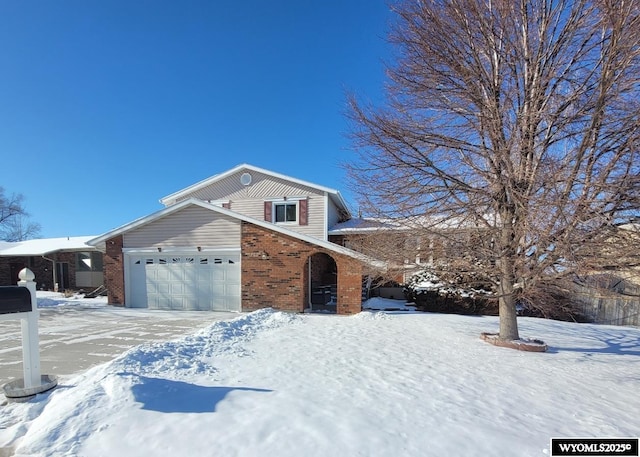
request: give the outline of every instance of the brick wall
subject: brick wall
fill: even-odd
[[[35,279],[38,290],[49,290],[53,288],[52,271],[52,263],[40,257],[0,257],[0,286],[16,285],[18,281],[18,274],[21,269],[28,267],[35,275]]]
[[[315,245],[242,221],[241,236],[242,258],[242,311],[250,311],[266,307],[290,311],[301,312],[307,307],[305,299],[308,278],[305,272],[305,265],[309,256],[318,253],[325,253],[336,261],[338,277],[338,301],[337,310],[338,314],[353,314],[361,311],[361,297],[362,265],[356,259],[324,249]]]
[[[54,260],[59,263],[68,263],[68,283],[64,285],[60,284],[60,292],[64,289],[77,289],[76,284],[76,257],[74,252],[61,252],[49,254],[47,260],[41,256],[19,257],[0,257],[0,286],[17,284],[18,279],[17,274],[23,268],[27,267],[34,273],[35,277],[36,286],[38,290],[54,290],[54,286],[53,263],[50,259]]]
[[[117,236],[106,241],[106,252],[104,255],[104,275],[105,285],[108,291],[108,304],[124,306],[125,302],[124,271],[124,256],[122,251],[123,243],[123,236]]]

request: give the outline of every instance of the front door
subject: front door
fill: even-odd
[[[56,262],[56,281],[58,285],[57,291],[63,291],[70,287],[69,276],[69,264],[65,262]]]

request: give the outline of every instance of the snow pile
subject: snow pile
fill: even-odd
[[[270,309],[263,309],[229,321],[218,322],[207,328],[195,334],[175,341],[142,345],[132,349],[113,362],[113,368],[124,372],[141,374],[166,373],[171,373],[174,378],[189,378],[195,375],[212,375],[216,370],[212,362],[216,356],[228,356],[241,357],[249,355],[244,343],[259,333],[293,323],[299,317],[294,314],[274,312]]]
[[[308,314],[296,315],[264,310],[219,323],[180,340],[134,348],[115,360],[62,382],[58,389],[34,403],[5,405],[0,408],[0,447],[13,447],[17,456],[154,456],[161,455],[312,456],[343,455],[384,456],[498,455],[547,456],[550,437],[637,436],[640,405],[640,329],[519,318],[521,334],[542,339],[550,345],[549,353],[525,353],[488,344],[479,339],[480,332],[497,330],[498,318],[439,314],[366,312],[350,317]]]
[[[83,295],[79,294],[69,297],[57,292],[53,292],[37,291],[37,305],[39,309],[59,307],[74,307],[80,305],[84,308],[101,308],[107,306],[107,297],[98,297],[85,300]]]

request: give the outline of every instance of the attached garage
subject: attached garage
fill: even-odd
[[[241,284],[240,251],[226,251],[198,252],[196,256],[193,252],[172,251],[164,253],[126,253],[127,275],[129,279],[126,294],[128,307],[148,307],[149,309],[176,310],[241,311]]]
[[[308,274],[308,258],[322,251],[333,259],[336,272],[336,311],[340,314],[349,314],[360,311],[363,256],[338,245],[297,232],[283,226],[249,217],[229,209],[193,199],[189,199],[113,230],[91,241],[92,245],[104,251],[105,279],[109,294],[109,303],[129,307],[163,310],[246,311],[268,307],[300,312],[308,306],[313,279]]]

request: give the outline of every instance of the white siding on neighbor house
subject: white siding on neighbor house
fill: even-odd
[[[186,247],[231,248],[240,246],[240,221],[217,212],[196,206],[189,206],[177,212],[133,230],[124,235],[123,248],[169,247]]]
[[[104,275],[102,271],[76,271],[76,280],[75,282],[77,287],[90,287],[95,288],[100,286],[104,284]]]
[[[288,181],[250,170],[252,177],[251,185],[245,186],[239,180],[245,169],[240,171],[226,178],[211,185],[184,196],[180,199],[194,198],[206,201],[229,201],[231,210],[259,220],[264,220],[264,201],[288,197],[292,198],[296,197],[300,198],[308,197],[308,225],[303,226],[296,224],[287,224],[286,228],[317,238],[326,240],[325,201],[324,192]]]

